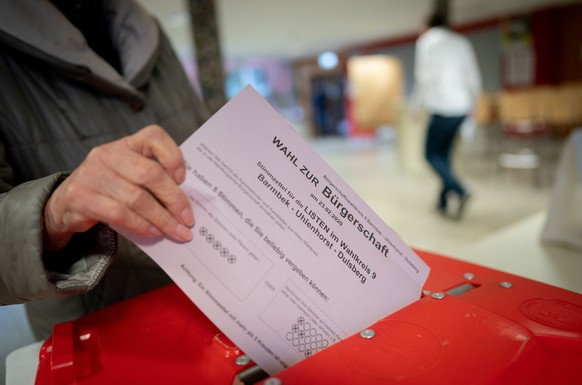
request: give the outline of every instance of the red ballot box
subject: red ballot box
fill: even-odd
[[[41,350],[36,385],[95,384],[262,384],[266,385],[293,384],[383,384],[496,384],[582,384],[582,295],[566,290],[477,265],[417,250],[418,255],[432,268],[422,298],[372,325],[368,328],[272,376],[268,377],[207,319],[176,286],[172,285],[143,295],[71,322],[58,325]]]

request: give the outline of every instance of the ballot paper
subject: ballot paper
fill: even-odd
[[[193,239],[187,243],[179,243],[166,238],[147,239],[126,235],[158,263],[175,282],[218,328],[268,373],[272,375],[358,332],[419,298],[429,271],[427,266],[365,203],[261,96],[250,85],[230,101],[180,146],[186,160],[187,176],[181,187],[192,203],[196,220]]]

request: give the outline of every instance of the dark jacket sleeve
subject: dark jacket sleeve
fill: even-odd
[[[0,305],[19,303],[38,299],[85,292],[95,286],[107,268],[116,248],[116,236],[112,229],[104,225],[99,225],[85,233],[76,235],[67,248],[57,254],[53,254],[50,259],[63,262],[47,267],[43,262],[42,236],[43,232],[42,223],[44,206],[50,195],[66,174],[56,174],[11,188],[11,169],[4,156],[4,148],[0,142]]]

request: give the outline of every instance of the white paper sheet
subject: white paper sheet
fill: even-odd
[[[191,201],[195,211],[194,240],[184,245],[163,238],[153,239],[129,237],[158,263],[204,313],[235,343],[258,364],[271,375],[365,328],[418,298],[430,269],[399,238],[272,108],[253,88],[247,87],[217,113],[181,146],[189,174],[181,187]]]

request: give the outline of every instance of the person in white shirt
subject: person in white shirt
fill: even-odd
[[[462,123],[472,112],[477,99],[481,91],[481,79],[475,55],[470,43],[465,37],[449,29],[446,18],[436,13],[429,19],[428,28],[417,40],[415,50],[415,88],[414,97],[417,108],[423,106],[430,114],[425,151],[426,159],[442,181],[442,187],[438,199],[437,209],[441,214],[461,218],[470,193],[453,174],[451,166],[451,151],[452,145]],[[451,197],[458,200],[457,210],[451,214],[448,203]]]

